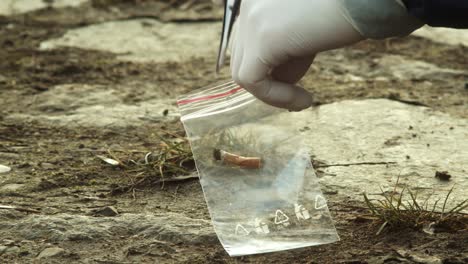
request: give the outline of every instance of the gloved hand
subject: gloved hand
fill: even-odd
[[[312,103],[311,95],[305,90],[295,84],[306,74],[317,52],[343,47],[359,41],[365,38],[343,17],[339,3],[335,0],[243,0],[233,39],[231,59],[231,70],[234,81],[246,89],[259,99],[274,106],[296,111],[308,108]]]
[[[233,37],[231,60],[232,78],[239,84],[261,100],[271,105],[297,111],[307,108],[312,104],[311,94],[296,84],[308,70],[315,56],[319,52],[338,48],[358,42],[366,38],[383,38],[393,36],[406,35],[424,24],[408,14],[401,0],[252,0],[243,0],[239,16]]]

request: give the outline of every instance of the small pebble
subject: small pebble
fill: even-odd
[[[58,256],[62,255],[65,251],[65,250],[59,247],[50,247],[52,248],[47,248],[42,251],[38,256],[37,258],[39,259],[44,258],[49,258]]]
[[[6,253],[11,253],[15,254],[19,252],[20,250],[20,248],[16,246],[12,246],[12,247],[7,248],[5,252]]]
[[[55,166],[54,165],[50,163],[45,162],[40,164],[42,168],[47,169],[53,169]]]
[[[316,220],[320,220],[324,217],[323,216],[322,214],[315,214],[317,215],[313,215],[311,218],[311,219]]]
[[[9,248],[6,246],[0,246],[0,255],[1,255],[6,252],[6,250]]]
[[[7,246],[11,246],[15,245],[15,241],[13,240],[7,239],[3,239],[1,242],[1,244]]]
[[[105,216],[110,217],[115,216],[119,214],[117,210],[117,209],[112,206],[108,206],[103,208],[98,209],[93,212],[95,216]]]
[[[451,177],[451,176],[448,171],[436,171],[435,176],[437,178],[442,181],[449,181]]]

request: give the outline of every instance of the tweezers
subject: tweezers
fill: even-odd
[[[224,7],[223,27],[222,31],[220,44],[216,68],[216,72],[218,73],[220,69],[224,64],[227,50],[232,31],[232,29],[238,15],[241,3],[241,0],[224,0]]]

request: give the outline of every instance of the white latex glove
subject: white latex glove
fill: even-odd
[[[338,0],[243,0],[232,45],[231,66],[233,80],[246,89],[259,99],[274,106],[296,111],[308,108],[312,103],[311,95],[305,90],[296,84],[306,73],[318,52],[337,48],[352,44],[364,39],[343,16]]]

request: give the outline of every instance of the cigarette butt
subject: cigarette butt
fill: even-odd
[[[219,149],[215,149],[213,153],[215,160],[222,161],[223,164],[229,165],[233,165],[248,169],[258,169],[262,167],[262,163],[261,158],[257,157],[245,157],[224,151]]]

